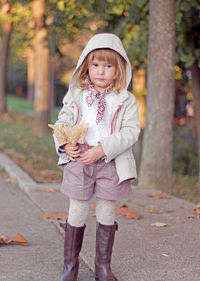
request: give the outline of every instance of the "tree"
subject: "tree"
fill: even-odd
[[[34,122],[34,128],[37,133],[44,133],[48,132],[49,112],[49,56],[48,37],[46,25],[45,20],[46,17],[45,12],[45,0],[33,0],[32,7],[33,17],[35,25],[34,32],[34,44],[35,64],[34,79],[35,77],[34,90],[34,109],[35,113]]]
[[[1,15],[1,20],[3,21],[2,28],[2,40],[1,44],[0,61],[0,116],[2,116],[6,111],[6,94],[7,74],[7,66],[8,62],[9,50],[10,39],[12,31],[11,8],[11,1],[3,0],[1,0],[1,11],[0,9]]]
[[[150,22],[149,33],[148,56],[147,105],[147,109],[146,126],[144,134],[142,156],[139,181],[139,186],[143,188],[156,188],[170,193],[172,184],[172,146],[173,124],[174,100],[174,67],[175,45],[175,22],[174,18],[175,8],[175,0],[150,0]]]

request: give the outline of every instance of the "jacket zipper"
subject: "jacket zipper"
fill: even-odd
[[[115,132],[116,126],[116,124],[117,118],[115,118],[117,114],[122,107],[124,105],[119,105],[114,114],[111,122],[111,135],[114,131]],[[115,119],[115,123],[114,125],[114,121]],[[114,130],[113,129],[114,126]]]

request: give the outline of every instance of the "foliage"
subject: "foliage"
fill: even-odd
[[[117,31],[122,38],[125,46],[127,50],[133,68],[140,68],[138,67],[146,68],[147,59],[148,43],[148,32],[149,14],[148,16],[149,8],[149,0],[135,0],[133,5],[132,4],[127,12],[126,17],[120,25]]]
[[[198,175],[198,161],[197,140],[195,128],[195,127],[194,123],[188,122],[185,125],[181,126],[175,126],[174,131],[174,155],[173,168],[174,172],[176,172],[183,175],[191,175],[193,176]]]
[[[180,0],[176,0],[176,17],[175,17],[177,41],[176,60],[180,62],[187,68],[188,68],[195,62],[193,61],[197,60],[200,68],[200,32],[199,34],[200,26],[200,20],[199,22],[200,14],[200,5],[199,0],[192,0],[194,1],[186,0],[184,1]]]

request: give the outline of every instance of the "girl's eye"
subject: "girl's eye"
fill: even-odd
[[[91,64],[96,67],[99,65],[95,63]]]
[[[111,65],[107,64],[109,65],[106,65],[107,68],[111,68]]]

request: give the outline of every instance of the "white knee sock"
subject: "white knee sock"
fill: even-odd
[[[85,223],[89,212],[89,201],[85,201],[81,200],[70,199],[69,213],[68,216],[68,223],[72,226],[79,227],[84,226]]]
[[[68,222],[71,226],[80,227],[84,225],[88,216],[89,210],[89,201],[70,199],[70,203],[68,217]],[[96,218],[99,223],[106,225],[113,225],[115,221],[115,202],[117,201],[106,200],[98,198],[96,200]]]
[[[96,203],[96,218],[99,223],[106,225],[113,225],[115,221],[115,202],[117,201],[106,200],[102,200],[104,199],[97,198]]]

